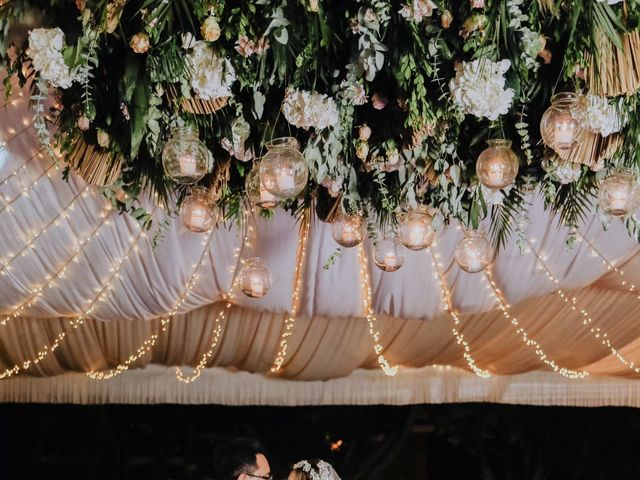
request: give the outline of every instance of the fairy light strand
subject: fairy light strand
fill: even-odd
[[[613,272],[620,277],[620,282],[621,286],[628,290],[629,293],[635,293],[637,301],[640,301],[640,293],[637,289],[637,287],[634,283],[629,284],[629,283],[624,275],[624,271],[615,266],[613,263],[606,259],[599,249],[580,232],[576,231],[578,237],[577,241],[584,241],[589,247],[593,256],[599,257],[602,263],[608,270]]]
[[[196,284],[199,277],[198,272],[206,263],[210,243],[214,230],[212,229],[205,237],[202,242],[203,249],[198,261],[192,268],[192,273],[185,287],[178,298],[173,308],[168,315],[160,318],[160,331],[152,333],[138,348],[138,349],[123,362],[111,369],[103,371],[90,371],[85,374],[95,380],[109,380],[114,378],[127,371],[131,366],[135,362],[149,353],[157,342],[161,334],[166,333],[171,322],[179,309],[184,303],[192,291]]]
[[[8,212],[14,212],[13,204],[18,200],[25,197],[29,198],[29,192],[34,188],[46,177],[51,179],[51,169],[58,169],[58,163],[51,163],[33,182],[28,185],[24,187],[20,193],[10,200],[0,209],[0,213],[2,213],[6,210]]]
[[[42,296],[46,288],[55,288],[57,281],[65,276],[67,270],[73,263],[77,262],[79,257],[84,251],[85,246],[93,239],[97,237],[102,227],[112,224],[108,219],[108,215],[112,208],[111,204],[107,204],[104,212],[100,215],[103,219],[92,231],[89,236],[81,240],[78,244],[73,254],[55,273],[46,275],[45,282],[32,289],[29,293],[30,297],[15,307],[0,320],[0,326],[4,326],[8,324],[10,320],[20,317],[25,311],[36,305]]]
[[[371,278],[369,273],[367,256],[364,247],[361,242],[358,246],[358,255],[360,270],[360,276],[362,288],[362,302],[363,312],[368,325],[368,331],[372,339],[378,363],[385,375],[390,376],[394,376],[398,373],[399,367],[390,365],[383,354],[384,348],[380,341],[380,334],[377,328],[377,319],[374,312],[372,298]]]
[[[439,258],[439,254],[434,254],[433,247],[428,250],[431,261],[432,267],[435,273],[435,278],[439,283],[441,295],[441,300],[443,308],[451,318],[453,324],[451,331],[456,340],[456,343],[462,347],[462,354],[468,366],[477,376],[485,379],[491,377],[491,372],[487,370],[479,368],[471,352],[470,345],[465,339],[464,335],[460,330],[460,319],[458,314],[453,307],[452,297],[452,293],[447,283],[441,270],[443,267],[441,263],[437,262],[437,258]]]
[[[566,378],[573,379],[582,379],[588,376],[589,372],[584,370],[578,371],[559,366],[555,361],[549,358],[544,350],[538,342],[530,337],[526,330],[522,327],[516,317],[510,314],[510,307],[506,301],[501,291],[495,282],[490,268],[486,268],[484,277],[489,283],[488,289],[491,295],[496,301],[502,313],[503,317],[511,323],[515,328],[518,335],[525,346],[532,348],[539,359],[556,373]]]
[[[296,318],[300,307],[303,282],[303,273],[310,228],[310,221],[308,209],[304,215],[302,224],[299,231],[298,244],[296,255],[296,264],[294,274],[294,286],[292,295],[290,312],[287,316],[281,334],[279,348],[273,363],[270,369],[271,373],[281,373],[288,353],[288,339],[293,334]]]
[[[193,383],[199,379],[213,356],[223,334],[224,329],[223,326],[229,311],[233,304],[233,297],[239,281],[237,274],[238,268],[242,261],[242,255],[245,248],[251,248],[253,239],[250,239],[251,233],[255,232],[255,227],[249,224],[243,236],[242,247],[234,249],[234,266],[231,275],[231,285],[228,292],[223,293],[223,299],[225,303],[221,311],[216,316],[211,335],[211,339],[207,348],[196,365],[191,375],[186,375],[181,367],[176,367],[175,370],[176,379],[185,384],[189,384]],[[244,215],[246,223],[247,217],[246,210]]]
[[[0,187],[2,187],[8,183],[12,178],[20,174],[20,172],[25,171],[29,168],[30,162],[37,158],[43,158],[43,150],[38,150],[35,154],[25,161],[17,168],[10,173],[10,174],[0,181]]]
[[[78,316],[71,320],[70,325],[73,331],[84,325],[86,319],[95,309],[97,305],[106,299],[106,292],[112,290],[113,281],[120,278],[120,269],[131,254],[141,237],[147,237],[144,230],[140,229],[137,235],[131,238],[131,245],[121,258],[117,266],[113,267],[111,274],[109,278],[85,310]],[[56,335],[52,343],[41,348],[32,359],[24,361],[0,372],[0,380],[11,377],[29,369],[33,365],[37,365],[42,361],[50,354],[56,351],[63,342],[69,336],[65,330]],[[151,214],[155,212],[156,208],[155,206]]]
[[[586,309],[579,306],[577,297],[568,295],[560,286],[560,281],[552,273],[544,261],[542,256],[535,250],[529,239],[525,239],[529,248],[535,257],[546,277],[555,286],[555,293],[561,298],[564,303],[570,307],[572,311],[580,313],[581,319],[581,325],[588,331],[592,338],[604,346],[609,349],[610,353],[623,365],[636,373],[640,373],[640,367],[620,353],[612,344],[610,340],[607,332],[596,326],[593,323],[592,317]]]
[[[68,220],[69,218],[69,211],[73,211],[78,200],[81,196],[87,196],[89,187],[87,184],[83,189],[74,196],[72,200],[59,211],[56,216],[52,219],[32,237],[26,241],[25,245],[15,254],[9,254],[10,258],[6,261],[5,260],[0,268],[0,275],[5,276],[7,272],[11,270],[11,263],[20,256],[25,256],[29,250],[35,248],[33,244],[41,237],[46,234],[49,229],[61,225],[61,218]]]

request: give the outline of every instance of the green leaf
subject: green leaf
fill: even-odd
[[[130,109],[131,123],[131,146],[130,155],[131,159],[135,159],[138,155],[139,149],[145,134],[149,115],[149,91],[146,82],[141,81],[137,85],[134,91],[133,100],[133,108]]]

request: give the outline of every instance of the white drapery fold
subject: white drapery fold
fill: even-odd
[[[540,197],[532,204],[527,237],[559,283],[550,281],[533,253],[520,255],[513,241],[497,256],[492,275],[511,306],[510,314],[557,364],[567,368],[588,370],[593,375],[582,383],[557,377],[549,371],[498,308],[485,275],[464,274],[455,264],[452,254],[461,232],[452,226],[439,234],[434,253],[456,309],[461,312],[459,327],[478,366],[497,374],[486,383],[459,370],[432,370],[433,363],[467,368],[443,303],[438,276],[428,252],[407,252],[407,262],[397,273],[385,274],[371,266],[373,301],[386,359],[405,368],[397,378],[378,377],[376,354],[363,316],[357,251],[346,249],[330,269],[322,268],[336,248],[327,225],[313,220],[303,277],[301,309],[291,336],[283,374],[278,380],[261,378],[275,359],[292,293],[297,239],[295,221],[280,211],[272,221],[258,221],[256,247],[243,256],[262,256],[274,274],[274,286],[267,297],[257,300],[238,295],[222,324],[222,337],[198,385],[214,385],[222,377],[230,392],[206,394],[205,386],[187,386],[176,382],[167,366],[197,364],[208,349],[223,296],[231,284],[235,255],[242,242],[235,227],[220,227],[204,247],[200,235],[188,233],[175,218],[162,241],[154,249],[151,235],[140,237],[139,227],[129,216],[109,213],[105,198],[72,174],[66,183],[52,161],[40,153],[25,94],[2,112],[0,135],[7,145],[0,149],[0,312],[9,319],[0,329],[0,367],[4,370],[28,361],[65,331],[65,339],[56,351],[27,369],[23,377],[0,381],[0,401],[43,401],[49,388],[51,401],[123,401],[144,402],[145,387],[152,402],[171,401],[194,402],[308,404],[316,393],[321,403],[390,403],[443,401],[496,401],[543,404],[636,404],[635,374],[602,344],[603,334],[624,358],[640,364],[640,301],[629,285],[640,285],[640,249],[617,220],[606,232],[595,215],[579,228],[584,240],[567,250],[566,233],[544,209]],[[156,345],[113,383],[90,380],[83,372],[112,368],[127,360],[153,334],[159,335]],[[176,305],[195,270],[199,276],[165,334],[160,331],[161,322]],[[88,319],[77,329],[70,320],[81,315]],[[212,367],[224,367],[253,373],[231,373]],[[556,292],[560,286],[568,295],[569,305]],[[157,224],[165,217],[159,208],[153,216]],[[206,258],[205,267],[198,268],[198,258]],[[625,273],[609,272],[613,264]]]

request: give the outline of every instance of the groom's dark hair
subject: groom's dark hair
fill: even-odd
[[[242,438],[237,438],[219,445],[214,452],[214,463],[216,475],[216,480],[234,480],[243,473],[249,473],[257,467],[256,462],[256,455],[261,454],[266,456],[266,450],[260,442],[254,439]]]

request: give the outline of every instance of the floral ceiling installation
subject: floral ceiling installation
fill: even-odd
[[[11,96],[11,76],[31,86],[36,131],[45,151],[60,153],[70,168],[101,188],[114,205],[151,229],[151,217],[140,201],[149,194],[175,216],[186,198],[208,192],[214,218],[241,221],[244,202],[252,203],[265,217],[277,205],[300,217],[309,208],[327,222],[344,215],[366,219],[371,236],[388,239],[389,253],[396,255],[392,232],[406,213],[426,208],[435,231],[456,220],[473,231],[484,221],[493,245],[502,246],[512,233],[522,238],[532,191],[539,190],[563,223],[574,229],[584,217],[598,211],[605,226],[618,215],[635,238],[640,232],[633,210],[639,199],[630,197],[619,209],[597,205],[601,182],[623,172],[636,185],[640,162],[640,117],[637,112],[640,66],[633,59],[640,55],[638,28],[640,1],[564,0],[407,0],[281,0],[233,1],[182,0],[40,1],[9,0],[0,7],[0,50],[8,75],[4,94]],[[206,159],[187,150],[174,152],[175,175],[163,168],[163,150],[188,126],[206,149]],[[272,176],[247,182],[274,139],[283,138],[296,159],[281,157],[258,171]],[[284,199],[282,192],[299,192],[290,171],[295,165],[297,178],[308,178],[302,191]],[[197,165],[207,165],[206,174],[193,186],[179,180],[196,178]],[[488,140],[500,140],[507,150],[498,159]],[[483,151],[486,170],[476,172],[476,162]],[[517,156],[517,173],[500,159],[512,159]],[[49,93],[54,96],[53,108],[44,108]],[[618,191],[599,196],[612,199]]]

